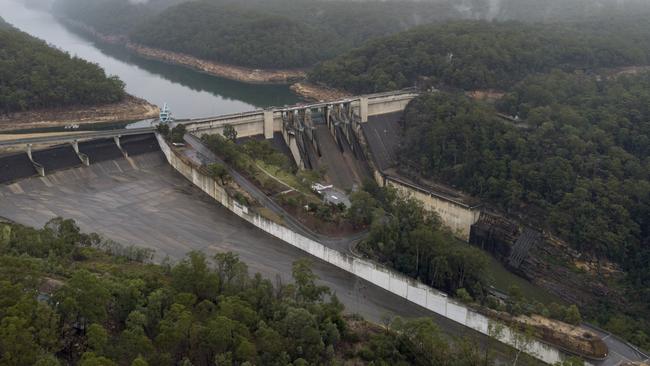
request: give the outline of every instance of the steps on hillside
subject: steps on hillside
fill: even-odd
[[[528,256],[529,251],[541,240],[541,233],[537,231],[527,227],[525,227],[522,233],[514,244],[512,248],[511,254],[508,259],[508,263],[511,267],[515,268],[519,268],[524,259]]]

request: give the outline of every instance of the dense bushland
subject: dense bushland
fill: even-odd
[[[647,64],[650,59],[650,43],[645,35],[650,31],[649,18],[640,17],[632,19],[623,18],[574,24],[527,24],[515,22],[500,23],[465,21],[425,26],[374,41],[331,60],[322,63],[310,73],[310,80],[358,93],[392,90],[412,86],[419,82],[423,84],[464,89],[508,89],[528,75],[559,69],[567,71],[595,69]]]
[[[567,240],[574,248],[598,260],[607,259],[620,263],[628,272],[627,289],[629,303],[623,311],[634,317],[645,314],[637,319],[642,328],[649,329],[650,282],[648,260],[650,256],[650,123],[650,74],[603,79],[582,74],[571,74],[558,71],[550,74],[533,76],[516,85],[497,105],[501,112],[519,116],[519,122],[497,117],[495,107],[476,102],[459,95],[439,94],[426,95],[412,102],[406,110],[404,118],[404,136],[400,156],[403,164],[425,176],[454,186],[490,202],[505,212],[531,221]],[[607,312],[601,312],[603,324],[609,321]],[[638,334],[638,342],[647,343],[647,337]]]
[[[136,28],[131,35],[133,41],[150,46],[192,55],[200,58],[251,67],[270,67],[283,68],[310,65],[322,59],[333,56],[332,52],[335,48],[334,35],[330,32],[323,32],[307,23],[296,21],[293,17],[269,14],[235,5],[218,6],[209,2],[190,2],[169,8],[156,17]]]
[[[392,34],[420,24],[444,19],[462,17],[459,12],[452,4],[404,1],[378,2],[374,1],[352,2],[343,1],[279,0],[266,1],[258,0],[239,2],[228,0],[206,0],[181,3],[173,0],[160,0],[134,4],[126,0],[58,0],[56,8],[58,13],[105,34],[127,35],[135,41],[150,46],[188,54],[205,59],[251,67],[278,68],[311,66],[319,61],[330,58],[362,43],[369,39]]]
[[[141,1],[119,0],[58,0],[54,2],[53,9],[56,14],[83,25],[105,35],[111,35],[124,36],[130,33],[137,25],[150,18],[152,18],[169,6],[183,2],[185,0],[155,0]]]
[[[328,288],[320,286],[305,259],[293,263],[293,283],[275,285],[258,274],[250,276],[245,265],[233,253],[219,253],[211,258],[200,252],[192,252],[178,264],[148,265],[151,252],[107,242],[95,234],[83,234],[72,220],[55,219],[39,230],[0,222],[0,363],[4,365],[137,365],[284,365],[339,364],[347,360],[380,365],[482,365],[486,361],[475,345],[463,339],[450,345],[430,319],[390,322],[390,330],[343,317],[341,304]]]
[[[7,113],[42,108],[63,107],[77,105],[92,105],[117,102],[125,98],[124,85],[117,77],[107,77],[99,66],[88,62],[51,47],[44,42],[5,24],[0,26],[0,113]]]

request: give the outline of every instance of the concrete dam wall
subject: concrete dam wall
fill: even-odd
[[[554,364],[565,359],[566,355],[557,348],[535,340],[522,343],[517,332],[451,299],[444,293],[434,289],[375,263],[327,247],[320,243],[305,237],[252,211],[248,207],[237,202],[227,194],[224,188],[183,157],[176,154],[161,137],[157,136],[162,151],[170,165],[196,186],[220,203],[233,213],[265,232],[324,261],[355,275],[405,299],[444,317],[521,350],[546,363]],[[498,335],[493,332],[496,328],[503,329]]]
[[[468,205],[440,195],[412,184],[396,177],[378,174],[376,178],[382,186],[390,186],[394,188],[401,194],[408,195],[421,202],[426,210],[436,212],[441,219],[444,225],[451,229],[458,238],[469,241],[471,229],[472,225],[477,222],[481,214],[480,207]]]
[[[210,118],[181,121],[188,131],[196,135],[222,133],[224,125],[232,125],[237,132],[239,137],[245,137],[257,135],[264,135],[268,138],[272,138],[274,132],[281,132],[283,125],[282,114],[296,110],[315,109],[343,104],[349,104],[353,113],[360,118],[361,122],[366,122],[369,117],[403,110],[410,101],[420,94],[410,90],[382,93],[367,95],[336,101],[308,104],[294,107],[276,108],[226,115]]]
[[[386,168],[395,162],[394,149],[400,132],[395,129],[395,119],[418,94],[412,90],[372,94],[333,102],[308,104],[303,106],[264,110],[222,116],[209,119],[192,120],[183,122],[190,133],[199,137],[204,134],[221,134],[225,125],[230,125],[235,128],[239,137],[265,136],[267,139],[281,133],[297,166],[304,168],[314,164],[308,164],[299,147],[297,139],[283,126],[283,114],[299,111],[323,109],[346,105],[362,126],[354,132],[358,140],[363,134],[370,145],[370,152],[375,160],[374,175],[377,182],[382,186],[387,184],[392,186],[402,193],[410,195],[423,203],[426,209],[436,212],[440,217],[443,223],[464,240],[469,240],[471,227],[478,219],[480,212],[478,208],[407,182],[400,178],[386,173]],[[332,162],[340,162],[339,166],[327,166],[334,173],[345,168],[340,156],[338,160],[333,157]],[[349,189],[352,185],[348,179],[335,179],[339,187]],[[356,172],[362,177],[366,172]],[[320,140],[326,142],[324,138]]]

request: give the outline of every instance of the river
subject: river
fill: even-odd
[[[127,92],[159,106],[168,103],[175,118],[193,118],[247,111],[272,106],[282,106],[296,103],[300,99],[289,90],[288,85],[252,85],[216,77],[185,68],[143,58],[132,53],[119,46],[105,44],[76,33],[65,26],[49,13],[43,10],[25,6],[24,3],[14,0],[0,0],[0,16],[15,27],[34,36],[44,40],[53,46],[99,65],[110,75],[115,75],[125,82]]]

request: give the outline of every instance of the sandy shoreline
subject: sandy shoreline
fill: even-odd
[[[344,91],[330,88],[311,83],[304,81],[306,82],[298,82],[291,85],[290,90],[298,95],[303,99],[310,102],[318,102],[338,100],[352,96],[353,95]]]
[[[13,113],[8,115],[0,115],[0,132],[5,131],[19,129],[30,129],[54,127],[59,127],[74,124],[88,124],[106,122],[115,122],[137,120],[159,117],[159,108],[143,99],[137,98],[128,94],[127,97],[121,102],[110,104],[94,106],[85,106],[51,109],[47,109]]]
[[[307,73],[302,69],[273,70],[267,69],[256,69],[237,66],[201,59],[188,55],[127,42],[126,47],[133,52],[141,56],[161,61],[192,68],[212,75],[246,83],[257,84],[290,84],[305,78]]]

